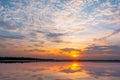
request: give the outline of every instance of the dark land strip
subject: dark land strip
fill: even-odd
[[[35,62],[120,62],[120,60],[77,60],[79,59],[75,60],[66,60],[64,59],[65,60],[60,59],[62,60],[58,59],[43,59],[35,58],[21,57],[0,57],[0,63],[22,63]]]

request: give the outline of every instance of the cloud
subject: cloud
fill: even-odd
[[[27,50],[23,50],[26,52],[48,52],[46,50],[38,49],[31,49]]]
[[[5,48],[6,46],[4,44],[0,44],[0,48]]]
[[[80,52],[82,51],[80,49],[68,48],[64,48],[59,50],[67,52],[75,51]]]
[[[12,29],[13,30],[17,28],[17,27],[14,26],[16,25],[11,25],[10,22],[8,22],[0,21],[0,28],[5,29]]]
[[[120,76],[119,64],[114,65],[114,63],[106,64],[102,63],[100,64],[92,63],[92,64],[91,66],[91,62],[90,64],[86,64],[82,67],[80,67],[84,70],[86,70],[89,75],[94,76],[97,78],[104,77],[109,77],[107,76],[111,77],[109,76],[114,77]],[[111,65],[112,65],[112,66],[111,67]]]
[[[95,46],[91,46],[87,47],[83,53],[88,54],[111,54],[116,55],[120,54],[120,46],[113,45],[105,46],[99,46],[93,45]]]
[[[51,42],[60,43],[66,43],[68,41],[65,41],[61,38],[63,37],[67,34],[63,33],[58,33],[60,32],[56,33],[56,32],[49,33],[50,32],[44,34],[44,35],[47,41]]]
[[[120,28],[115,30],[114,30],[112,34],[110,35],[114,35],[119,33],[120,32]]]
[[[117,29],[115,30],[110,34],[106,36],[102,37],[98,39],[95,38],[92,40],[96,41],[100,41],[105,40],[110,37],[116,35],[120,33],[120,29]]]
[[[67,41],[66,41],[58,39],[55,39],[50,42],[60,43],[64,43],[69,44],[73,42]]]
[[[70,73],[81,72],[82,70],[81,69],[73,70],[70,68],[66,69],[63,69],[59,72]]]
[[[64,33],[47,33],[46,36],[49,37],[59,37],[65,35]]]
[[[16,32],[11,32],[3,30],[0,30],[0,39],[24,39],[26,37],[21,34]]]

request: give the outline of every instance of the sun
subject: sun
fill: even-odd
[[[77,57],[80,55],[76,54],[72,54],[72,56],[76,58]]]
[[[71,56],[75,58],[78,57],[79,57],[79,53],[75,51],[72,51],[71,54]]]

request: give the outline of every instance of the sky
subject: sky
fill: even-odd
[[[65,59],[120,59],[120,0],[0,0],[0,56],[18,56],[33,57],[44,58]]]

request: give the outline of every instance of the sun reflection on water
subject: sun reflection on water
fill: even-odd
[[[75,62],[70,65],[71,70],[79,70],[81,65]]]
[[[21,64],[0,64],[1,68],[0,66],[0,72],[1,70],[0,75],[1,73],[0,78],[0,80],[7,80],[4,78],[9,78],[9,80],[13,80],[13,78],[18,78],[24,80],[29,80],[27,79],[32,80],[97,80],[95,79],[100,80],[118,80],[120,79],[119,75],[120,77],[120,68],[119,70],[120,64],[112,63],[88,63],[72,62],[58,62],[60,63],[56,62],[53,63],[49,62],[42,62],[40,63],[31,63],[27,64],[29,63]],[[29,75],[28,77],[24,75],[27,75],[25,74]],[[6,76],[5,73],[8,73]],[[9,75],[14,74],[11,76]],[[13,67],[8,67],[11,66]],[[15,75],[17,74],[18,76]],[[112,65],[114,66],[111,66]],[[5,76],[7,77],[4,77]],[[32,79],[29,79],[30,78]]]

